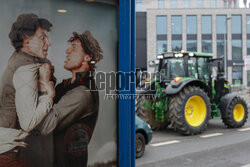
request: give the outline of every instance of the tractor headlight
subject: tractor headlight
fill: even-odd
[[[147,125],[150,130],[151,128],[151,127],[148,123]]]
[[[189,56],[192,56],[190,57],[194,56],[194,53],[189,53]]]
[[[179,54],[175,54],[175,57],[183,57],[183,54],[181,53],[177,53]]]
[[[163,59],[163,55],[160,55],[156,57],[159,59]]]

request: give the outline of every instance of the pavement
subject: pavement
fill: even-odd
[[[206,131],[199,135],[191,136],[184,136],[179,134],[172,129],[167,129],[159,131],[155,131],[153,134],[153,138],[150,144],[146,146],[146,148],[144,156],[136,160],[136,166],[139,167],[250,167],[250,120],[248,120],[244,127],[237,129],[229,129],[223,124],[221,119],[213,119],[209,121],[208,127]],[[250,93],[248,89],[243,89],[239,90],[235,90],[246,100],[249,109],[250,105]]]

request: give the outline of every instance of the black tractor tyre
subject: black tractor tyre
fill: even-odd
[[[136,158],[139,158],[143,156],[145,149],[146,142],[145,138],[143,134],[139,132],[137,132],[136,135],[136,151],[135,149],[136,153]]]
[[[155,115],[154,111],[142,105],[144,102],[150,105],[151,106],[153,102],[153,99],[151,98],[146,98],[146,96],[144,95],[140,96],[136,100],[136,112],[137,116],[138,116],[150,125],[152,130],[159,130],[167,127],[167,122],[163,122],[157,121],[156,122]]]
[[[193,86],[188,86],[183,89],[177,94],[171,97],[170,101],[169,112],[170,119],[171,125],[173,128],[179,132],[184,135],[194,135],[199,134],[205,130],[206,130],[208,122],[211,117],[211,103],[209,98],[207,94],[204,90],[199,87]],[[201,123],[200,124],[196,126],[192,126],[187,120],[185,115],[186,114],[184,113],[189,111],[185,108],[188,101],[188,100],[192,98],[193,97],[198,97],[198,98],[203,100],[204,104],[203,108],[207,111],[204,115],[204,120],[201,119]],[[197,113],[200,110],[196,110]],[[196,102],[195,100],[194,103]]]
[[[238,128],[244,126],[245,122],[246,123],[248,116],[248,110],[247,105],[244,99],[238,96],[235,96],[231,101],[228,106],[228,108],[225,104],[227,103],[222,103],[220,106],[220,111],[221,109],[223,123],[229,128]],[[235,118],[234,113],[234,112],[236,105],[241,105],[243,110],[241,111],[244,112],[244,116],[242,116],[242,119],[237,121]]]

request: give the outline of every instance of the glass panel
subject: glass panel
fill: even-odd
[[[142,11],[142,0],[136,0],[136,12],[138,12]]]
[[[250,55],[250,40],[247,40],[247,55]]]
[[[212,17],[210,16],[202,16],[202,34],[212,34]]]
[[[186,8],[190,8],[190,0],[184,0],[184,7]]]
[[[241,85],[242,83],[242,67],[240,66],[234,66],[232,69],[232,74],[233,84],[236,85]]]
[[[197,52],[197,40],[187,40],[187,51],[190,51]]]
[[[226,34],[227,32],[226,17],[225,15],[217,15],[216,18],[216,30],[217,34]]]
[[[157,16],[156,20],[156,24],[157,30],[156,31],[158,32],[156,32],[158,35],[163,34],[167,34],[167,16]]]
[[[242,32],[242,20],[241,22],[242,18],[241,20],[241,15],[234,15],[231,17],[232,21],[232,34],[241,34]]]
[[[182,41],[180,40],[172,40],[172,51],[181,51],[182,49]]]
[[[162,65],[162,70],[163,68],[165,73],[164,73],[166,78],[164,79],[174,79],[176,77],[184,77],[185,75],[184,64],[183,66],[184,62],[184,59],[182,58],[172,58],[170,59],[164,59]]]
[[[182,34],[182,16],[172,16],[172,34]]]
[[[212,8],[216,8],[216,0],[211,0],[211,5],[210,3],[211,7]]]
[[[250,86],[250,71],[247,71],[247,86]]]
[[[158,0],[158,8],[164,8],[165,6],[164,0]]]
[[[209,65],[207,61],[207,58],[198,58],[198,73],[200,78],[207,81],[209,78],[210,73],[209,72]]]
[[[196,0],[198,1],[197,4],[198,9],[199,8],[203,8],[203,0]]]
[[[202,52],[208,53],[212,53],[212,40],[202,40]]]
[[[224,45],[226,41],[224,40],[217,40],[217,57],[225,56],[224,55],[224,53],[226,49],[224,46]]]
[[[187,34],[197,34],[197,17],[195,16],[187,16],[186,21],[187,30]]]
[[[242,60],[242,40],[232,40],[232,59],[235,60]]]
[[[196,67],[196,58],[191,57],[190,59],[189,57],[188,64],[188,69],[189,77],[193,77],[198,79],[198,77]]]
[[[161,54],[162,53],[167,52],[167,41],[163,40],[157,40],[157,54]]]
[[[246,20],[247,18],[246,22],[247,26],[247,34],[250,34],[250,15],[247,15]]]
[[[177,0],[171,0],[171,8],[177,8]]]

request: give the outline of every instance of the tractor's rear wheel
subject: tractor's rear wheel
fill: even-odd
[[[169,111],[171,124],[174,129],[185,135],[192,135],[199,134],[205,130],[206,128],[211,115],[211,104],[208,96],[204,91],[204,90],[198,87],[194,86],[187,86],[177,94],[171,98],[170,102]]]
[[[146,105],[152,106],[153,100],[152,98],[145,98],[147,97],[143,95],[136,99],[136,112],[137,116],[138,116],[145,121],[150,125],[152,130],[158,130],[163,128],[167,126],[167,123],[158,121],[156,121],[155,116],[155,114],[153,110],[145,106],[148,106]]]
[[[231,101],[228,107],[221,105],[220,109],[221,109],[223,123],[228,127],[231,128],[238,128],[244,126],[245,122],[246,123],[248,116],[248,112],[247,105],[244,99],[238,96],[235,96]]]

